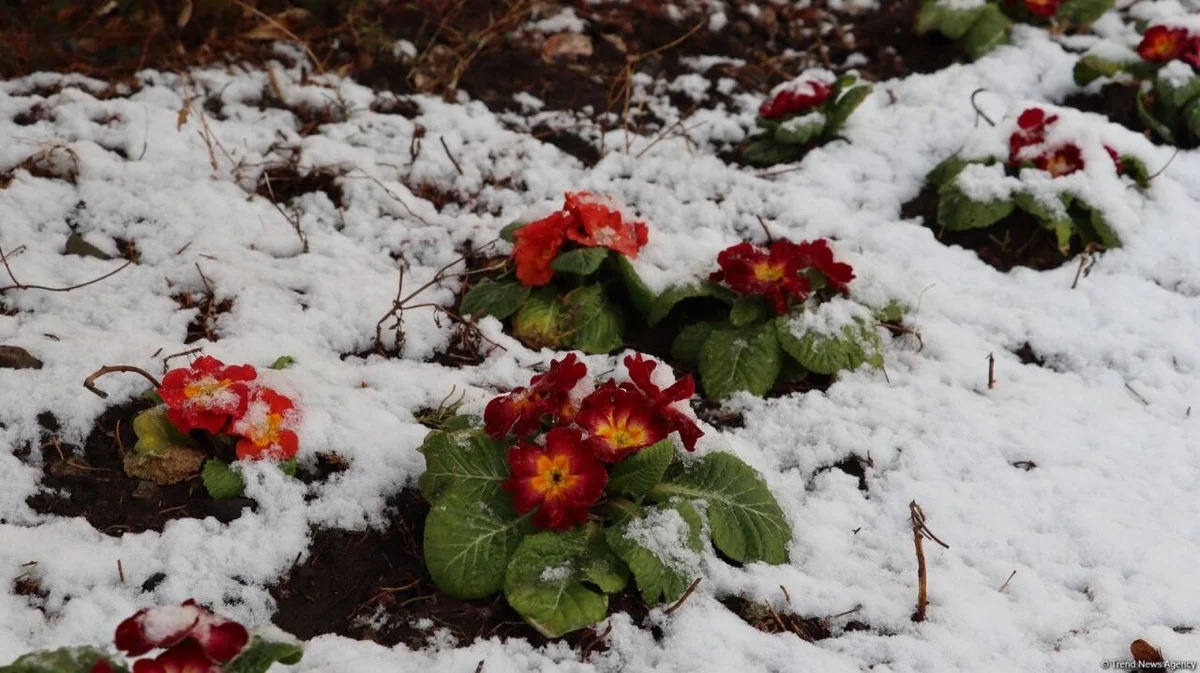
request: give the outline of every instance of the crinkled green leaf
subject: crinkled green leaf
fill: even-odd
[[[782,510],[760,474],[738,458],[728,453],[711,453],[693,464],[678,479],[662,482],[651,490],[649,497],[654,502],[664,502],[676,497],[686,500],[702,500],[706,505],[705,509],[714,546],[737,563],[763,561],[772,564],[785,563],[788,559],[787,547],[792,538],[791,528]]]
[[[623,254],[613,253],[618,273],[621,278],[634,306],[643,317],[649,315],[656,296],[645,283],[637,272],[631,260]]]
[[[768,314],[768,307],[762,298],[754,295],[745,295],[737,298],[730,310],[729,319],[731,324],[738,327],[747,325],[765,318]]]
[[[619,306],[609,299],[600,283],[574,289],[563,299],[570,308],[572,319],[572,326],[570,342],[573,347],[589,354],[609,353],[623,346],[624,324],[624,317]]]
[[[631,571],[643,599],[648,605],[679,600],[695,577],[696,568],[689,568],[682,558],[689,554],[699,554],[703,549],[701,517],[688,500],[678,499],[671,502],[649,508],[643,516],[629,519],[606,530],[605,535],[609,546]],[[685,533],[680,539],[664,540],[667,548],[649,548],[640,542],[637,535],[630,536],[631,529],[645,530],[645,515],[661,514],[672,511],[679,516],[686,527]]]
[[[259,636],[254,636],[250,643],[238,656],[223,667],[225,673],[265,673],[276,663],[287,665],[293,665],[299,663],[303,655],[303,647],[298,643],[265,640]]]
[[[1144,189],[1148,187],[1151,179],[1151,175],[1144,162],[1138,158],[1131,155],[1121,155],[1119,159],[1121,167],[1122,173],[1130,177],[1140,188]],[[1195,107],[1200,112],[1200,103],[1197,103]]]
[[[802,157],[806,149],[804,145],[777,142],[773,137],[763,137],[748,144],[742,151],[742,159],[746,164],[757,167],[767,167],[797,160]]]
[[[426,469],[420,478],[420,487],[422,495],[431,502],[436,502],[452,486],[456,486],[460,496],[468,497],[473,494],[481,496],[493,491],[498,485],[509,477],[510,471],[506,461],[506,446],[479,430],[466,430],[454,432],[432,431],[427,434],[425,440],[418,450],[425,457]]]
[[[740,328],[719,328],[714,330],[702,347],[699,362],[699,371],[702,385],[707,395],[715,399],[721,399],[740,391],[745,391],[761,397],[771,390],[779,374],[782,361],[782,353],[772,322],[759,325]]]
[[[427,567],[438,588],[452,597],[464,600],[483,598],[504,588],[506,567],[525,534],[533,529],[530,523],[531,513],[520,517],[513,509],[511,496],[496,485],[483,493],[473,487],[455,484],[444,491],[433,505],[426,519],[423,548]]]
[[[1072,218],[1084,244],[1097,243],[1107,249],[1117,248],[1121,246],[1120,239],[1107,223],[1101,211],[1086,204],[1076,201],[1076,207],[1071,209]]]
[[[888,304],[874,312],[874,316],[877,321],[883,323],[896,324],[902,321],[903,317],[910,309],[904,302],[894,299],[888,302]]]
[[[1070,239],[1075,230],[1075,225],[1068,211],[1073,199],[1072,195],[1064,193],[1059,196],[1062,204],[1061,210],[1045,203],[1034,194],[1027,192],[1016,192],[1014,196],[1014,204],[1019,208],[1031,214],[1045,227],[1055,232],[1060,250],[1065,254],[1070,246]]]
[[[718,323],[708,322],[699,322],[686,326],[681,330],[673,341],[671,353],[674,358],[691,365],[698,363],[702,347],[714,329],[718,328]]]
[[[695,298],[712,297],[731,304],[736,300],[737,295],[727,288],[711,281],[705,280],[698,283],[682,286],[669,287],[653,301],[647,322],[652,326],[656,325],[664,319],[679,302]]]
[[[569,340],[572,323],[571,307],[559,298],[552,289],[543,288],[529,294],[513,317],[512,326],[512,333],[530,348],[557,348],[563,345]]]
[[[229,463],[217,458],[211,458],[205,462],[201,474],[201,478],[206,489],[213,499],[218,500],[243,496],[245,492],[245,482],[241,475],[232,469]]]
[[[927,174],[926,179],[929,183],[936,187],[940,187],[957,177],[968,164],[974,163],[961,158],[956,154],[948,157],[942,161]]]
[[[938,224],[954,231],[988,227],[1002,220],[1013,212],[1014,203],[1010,200],[975,201],[968,197],[958,185],[956,181],[951,181],[944,184],[938,191],[939,198],[937,218]]]
[[[962,37],[962,44],[969,57],[973,60],[980,58],[995,47],[1008,42],[1012,22],[999,8],[996,4],[987,3]]]
[[[277,358],[269,367],[271,370],[281,370],[286,369],[292,366],[296,363],[296,359],[292,356],[284,355]]]
[[[596,559],[597,546],[591,542],[591,527],[583,526],[567,531],[542,532],[525,537],[513,554],[504,579],[504,590],[507,601],[530,625],[548,637],[555,638],[599,622],[607,616],[608,600],[602,589],[612,589],[617,583],[614,579],[615,564],[607,558]],[[585,584],[585,580],[598,587],[601,591]],[[606,564],[607,568],[598,567],[600,563]]]
[[[1186,127],[1190,133],[1194,142],[1200,142],[1200,98],[1196,98],[1185,106],[1182,113]]]
[[[830,335],[810,330],[799,336],[792,333],[787,316],[777,319],[776,324],[779,334],[780,343],[784,351],[806,369],[817,374],[832,375],[840,371],[850,371],[865,363],[882,363],[882,344],[874,325],[860,320],[843,327],[839,335]]]
[[[1200,76],[1196,76],[1185,82],[1182,86],[1176,87],[1172,86],[1170,90],[1171,103],[1175,108],[1180,109],[1184,108],[1190,102],[1200,97]]]
[[[675,447],[671,438],[666,438],[611,466],[607,487],[608,493],[636,496],[642,495],[661,480],[675,456]]]
[[[855,109],[857,109],[872,91],[872,87],[864,85],[854,87],[846,91],[830,105],[824,132],[826,136],[833,136],[839,132]]]
[[[198,447],[196,441],[186,434],[178,430],[167,416],[166,407],[160,406],[145,411],[137,415],[133,421],[133,428],[138,439],[134,447],[134,451],[142,456],[165,457],[172,446],[180,446],[192,448]]]
[[[93,647],[66,647],[49,651],[38,651],[25,654],[6,666],[0,666],[0,673],[90,673],[91,669],[100,661],[106,661],[115,673],[128,673],[128,669],[100,649]]]
[[[572,273],[580,275],[588,275],[597,271],[609,255],[609,249],[604,247],[589,247],[576,249],[561,254],[551,263],[551,267],[556,271]]]
[[[1085,26],[1094,22],[1113,7],[1113,0],[1067,0],[1059,8],[1056,14],[1056,18],[1063,20],[1075,26]]]
[[[530,295],[530,289],[512,277],[497,279],[484,279],[472,287],[463,298],[459,312],[466,317],[479,313],[493,316],[502,320],[516,312]]]

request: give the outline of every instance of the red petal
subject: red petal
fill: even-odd
[[[102,659],[95,662],[93,666],[90,670],[90,673],[116,673],[108,661]]]
[[[240,460],[256,460],[265,457],[268,447],[256,444],[252,439],[243,437],[237,443],[235,449],[236,456]]]
[[[581,362],[573,351],[560,360],[552,360],[547,373],[536,375],[531,378],[530,385],[532,389],[540,393],[566,393],[573,389],[587,374],[587,367],[585,363]]]
[[[238,655],[248,643],[250,638],[247,629],[239,623],[219,617],[210,613],[203,617],[194,629],[192,634],[208,659],[219,662],[228,662]]]
[[[132,656],[137,656],[155,648],[170,647],[186,637],[200,619],[202,609],[192,604],[185,604],[180,606],[165,606],[142,610],[119,624],[114,635],[114,642],[117,648]]]
[[[134,673],[221,673],[221,667],[207,656],[199,643],[189,638],[158,656],[149,665],[138,667],[148,660],[139,661],[135,664]]]

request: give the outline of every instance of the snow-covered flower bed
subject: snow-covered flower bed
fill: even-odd
[[[1200,153],[1168,146],[1062,101],[1100,88],[1076,82],[1081,52],[1136,48],[1141,27],[1186,25],[1187,2],[1161,0],[1103,14],[1091,36],[1006,24],[1005,39],[974,61],[832,93],[838,79],[803,77],[770,97],[715,83],[720,102],[681,112],[679,86],[640,74],[629,81],[632,101],[660,118],[657,132],[621,126],[619,114],[584,124],[596,161],[584,161],[541,139],[534,126],[563,129],[562,110],[494,111],[476,100],[378,93],[350,80],[286,65],[304,56],[289,46],[268,67],[142,73],[134,87],[44,72],[0,86],[0,583],[0,659],[2,672],[46,671],[44,652],[74,646],[58,670],[148,670],[397,671],[1086,671],[1156,650],[1173,663],[1200,660],[1200,551],[1197,438],[1200,397]],[[775,169],[749,169],[738,151],[767,132],[816,133],[838,136],[799,142]],[[339,110],[318,126],[262,102],[267,92],[289,106]],[[1033,217],[1033,229],[995,229],[1014,210]],[[145,463],[178,453],[184,462],[167,476]],[[827,65],[836,76],[863,69],[863,58]],[[1155,71],[1161,81],[1189,62],[1183,55]],[[591,29],[573,14],[560,30],[582,35]],[[1045,244],[1049,263],[1022,264]],[[239,669],[269,643],[272,657]],[[972,236],[942,235],[965,220]],[[997,3],[937,3],[963,10]]]

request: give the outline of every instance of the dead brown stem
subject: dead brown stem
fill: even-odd
[[[702,578],[698,577],[692,581],[679,600],[669,607],[664,610],[664,615],[670,615],[680,608],[694,592]]]
[[[930,539],[948,549],[950,547],[940,540],[929,531],[924,513],[920,506],[914,499],[910,504],[910,516],[914,538],[914,545],[918,563],[918,594],[916,611],[912,614],[912,621],[921,622],[925,620],[928,601],[927,569],[923,545],[924,539]]]
[[[989,390],[994,389],[996,384],[995,367],[995,361],[994,353],[990,353],[987,357],[988,363],[988,382],[987,386]]]
[[[66,292],[86,287],[104,280],[116,274],[133,263],[131,260],[110,272],[86,282],[64,287],[53,287],[25,284],[18,281],[10,265],[9,256],[0,248],[0,261],[13,284],[5,286],[0,286],[0,293],[12,290],[40,290],[50,292]],[[16,250],[21,251],[23,246]]]
[[[108,394],[95,386],[95,381],[99,378],[111,373],[122,372],[137,373],[147,379],[156,389],[161,387],[161,383],[153,376],[144,370],[135,366],[125,365],[117,365],[113,366],[103,366],[86,378],[83,384],[85,388],[103,399],[107,398]]]

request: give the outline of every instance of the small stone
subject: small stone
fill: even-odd
[[[150,481],[140,480],[137,486],[131,495],[134,499],[153,502],[159,501],[162,496],[162,488]]]
[[[580,58],[586,58],[592,56],[594,51],[591,38],[586,35],[575,33],[560,33],[547,37],[542,48],[542,59],[547,62],[552,62],[558,60],[570,60]]]
[[[22,348],[14,346],[0,345],[0,368],[15,369],[41,369],[43,366],[43,362],[34,357],[26,350]]]

